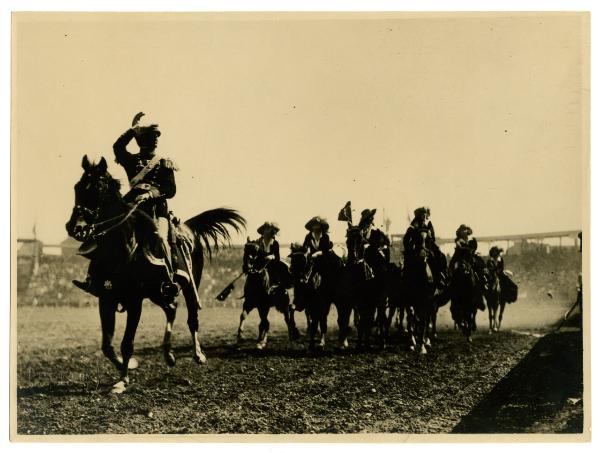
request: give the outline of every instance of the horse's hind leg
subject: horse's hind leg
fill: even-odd
[[[187,314],[187,324],[191,335],[193,351],[193,358],[197,363],[202,364],[206,363],[207,359],[201,348],[199,336],[199,321],[198,314],[199,310],[193,290],[188,284],[183,287],[183,294],[186,302]]]
[[[493,306],[493,305],[489,300],[487,306],[488,310],[489,324],[489,329],[488,333],[491,335],[493,332],[495,328],[495,324],[494,320],[495,316],[495,311],[496,311]]]
[[[142,299],[138,299],[133,301],[128,305],[126,326],[124,335],[121,344],[121,351],[123,359],[123,363],[121,369],[120,381],[113,386],[112,393],[122,393],[129,383],[129,376],[128,372],[129,368],[129,363],[134,351],[134,344],[135,336],[141,315],[142,305]]]
[[[114,335],[115,325],[115,313],[116,305],[114,301],[106,299],[99,299],[99,312],[101,321],[102,335],[102,351],[104,354],[118,370],[121,370],[122,364],[122,360],[117,356],[112,343]]]
[[[172,350],[172,344],[171,340],[173,327],[176,315],[176,306],[172,303],[161,305],[166,316],[166,323],[162,346],[163,354],[165,361],[169,367],[173,367],[175,365],[176,361],[174,354]]]

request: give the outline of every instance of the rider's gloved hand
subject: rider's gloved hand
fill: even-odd
[[[135,198],[135,203],[140,203],[145,201],[151,198],[151,194],[148,192],[146,192],[139,195]]]
[[[313,253],[312,256],[315,257],[321,256],[323,254],[322,251],[317,251]]]

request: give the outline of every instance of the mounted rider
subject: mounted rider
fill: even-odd
[[[275,222],[266,221],[256,230],[260,236],[257,240],[249,241],[256,245],[256,253],[254,257],[247,254],[244,255],[243,266],[243,272],[247,274],[253,272],[264,273],[266,278],[265,285],[269,291],[275,285],[281,283],[282,273],[281,267],[286,265],[280,260],[280,247],[276,237],[277,233],[281,230]]]
[[[328,260],[331,261],[332,257],[333,242],[331,240],[328,233],[329,227],[327,220],[319,216],[314,216],[305,225],[305,229],[309,231],[305,237],[303,244],[303,246],[314,260],[316,268],[322,274],[326,273]]]
[[[417,258],[417,253],[419,253],[422,232],[426,232],[425,246],[431,253],[431,257],[429,264],[437,284],[445,284],[446,262],[445,257],[437,245],[434,228],[430,218],[431,210],[427,207],[420,207],[414,210],[414,217],[406,231],[403,240],[405,267],[410,269]]]
[[[120,136],[113,146],[116,162],[124,168],[130,183],[130,191],[122,198],[126,202],[135,205],[152,220],[152,232],[158,245],[152,253],[158,258],[164,260],[164,280],[161,284],[161,291],[164,296],[175,297],[179,291],[179,287],[174,281],[174,265],[171,252],[171,243],[176,241],[169,241],[170,224],[167,200],[173,197],[176,192],[174,172],[178,169],[171,159],[159,157],[156,153],[157,141],[161,134],[156,123],[148,122],[141,123],[141,119],[146,115],[142,111],[134,116],[131,127]],[[97,296],[99,289],[93,271],[94,267],[92,261],[86,282],[72,281],[76,286]],[[133,138],[139,147],[139,153],[130,153],[126,148]],[[144,240],[145,231],[141,230],[137,232],[138,240]]]
[[[489,249],[489,258],[486,263],[486,269],[491,275],[495,275],[499,277],[504,274],[504,261],[502,256],[504,251],[501,247],[494,246]]]
[[[463,261],[470,265],[473,265],[478,245],[476,238],[472,237],[473,233],[472,229],[468,226],[464,224],[461,224],[456,231],[455,246],[455,251],[451,259],[449,268],[451,274],[455,271],[457,266],[460,261]]]

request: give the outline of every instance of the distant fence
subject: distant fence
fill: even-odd
[[[476,236],[481,251],[481,245],[487,246],[487,252],[494,245],[502,245],[507,253],[519,254],[528,245],[536,245],[541,248],[545,245],[561,248],[565,246],[580,247],[580,230],[570,230],[566,231],[562,231],[539,233],[486,236]],[[450,244],[454,244],[454,239],[437,238],[436,241],[440,247]],[[404,236],[403,234],[392,234],[391,239],[393,244],[401,244]]]

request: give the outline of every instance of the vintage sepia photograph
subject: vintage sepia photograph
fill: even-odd
[[[15,441],[153,439],[175,435],[202,441],[236,433],[278,442],[293,434],[295,441],[339,441],[357,434],[373,441],[397,442],[413,438],[492,441],[510,433],[516,439],[585,441],[590,439],[589,257],[590,149],[590,14],[585,12],[364,12],[192,13],[12,12],[11,203],[12,247],[11,356],[11,439]]]

